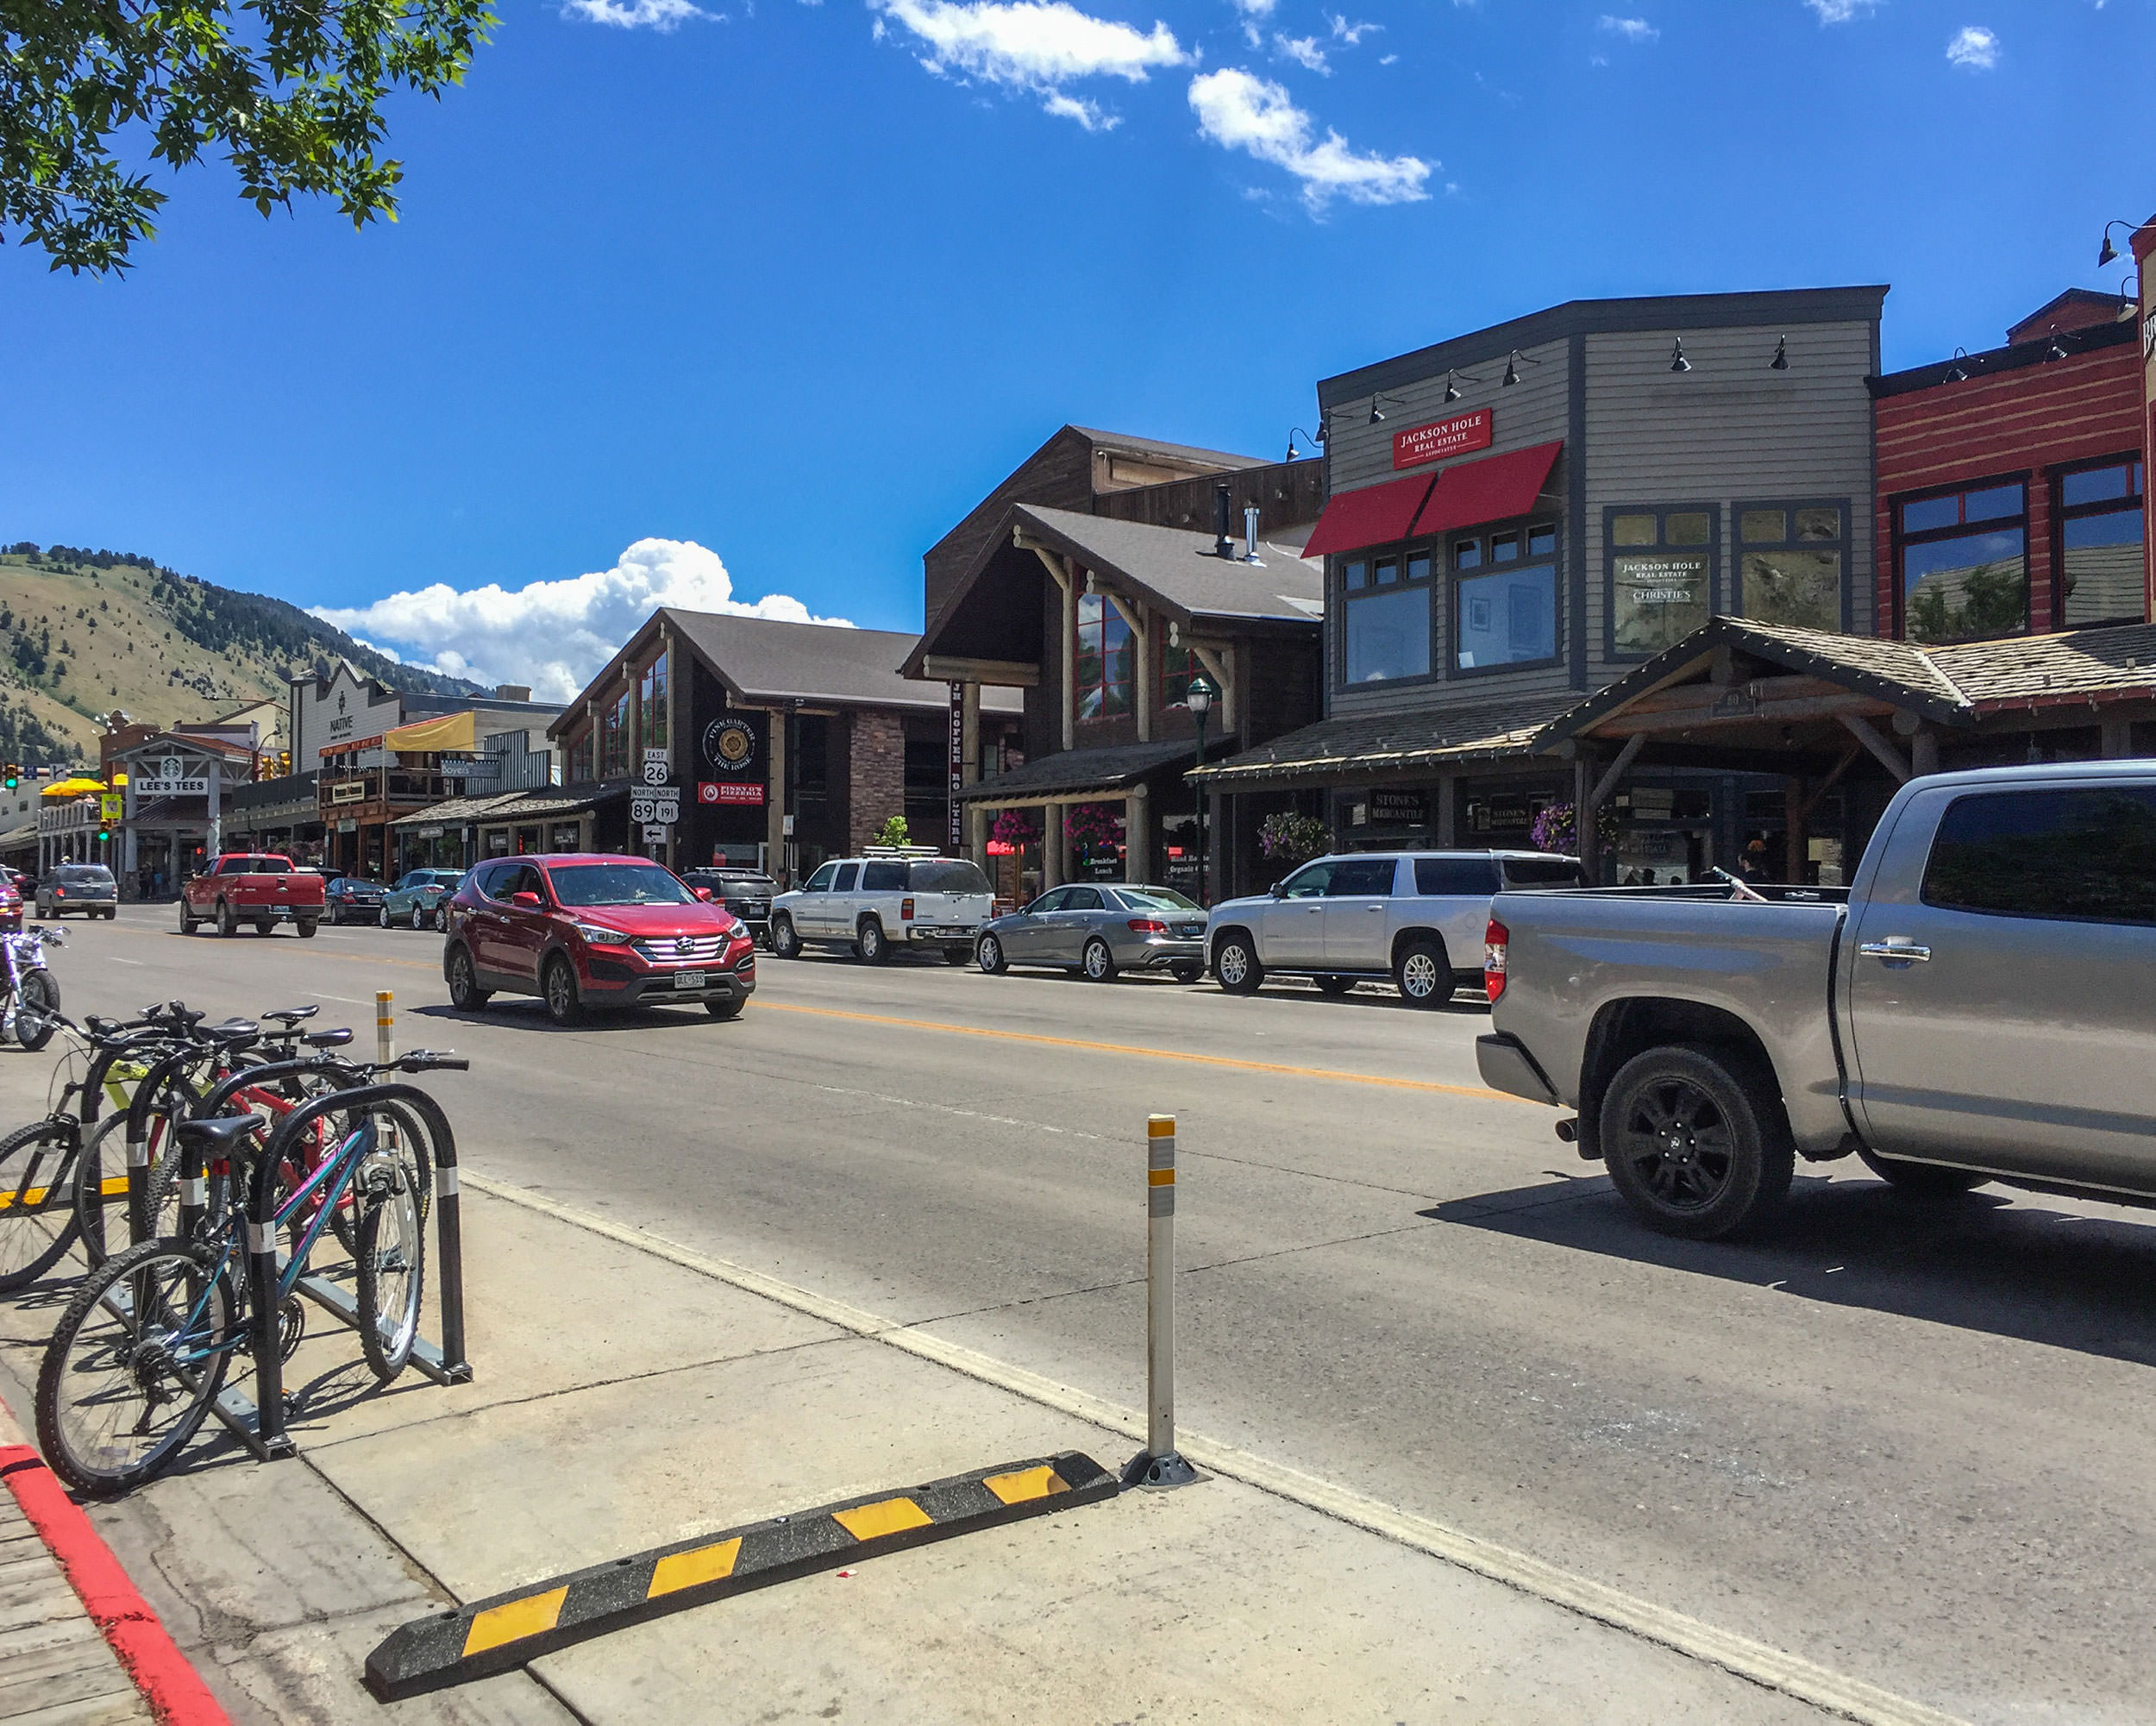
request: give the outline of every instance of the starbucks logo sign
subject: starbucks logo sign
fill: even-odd
[[[706,727],[703,736],[703,753],[713,768],[724,773],[736,774],[746,771],[754,763],[756,744],[755,730],[746,721],[738,718],[721,718]]]

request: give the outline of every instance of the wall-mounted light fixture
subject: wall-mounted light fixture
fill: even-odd
[[[1669,370],[1677,373],[1689,373],[1693,367],[1685,355],[1681,337],[1675,340]]]
[[[2044,359],[2048,362],[2065,360],[2069,355],[2069,350],[2059,335],[2054,334],[2049,341]]]
[[[1775,352],[1768,368],[1780,372],[1785,372],[1790,367],[1786,350],[1786,337],[1778,337]]]
[[[1296,439],[1300,437],[1313,446],[1313,455],[1321,449],[1326,442],[1322,424],[1319,430],[1314,436],[1299,427],[1291,429],[1288,442],[1287,461],[1292,463],[1300,458]]]
[[[2137,223],[2120,218],[2107,223],[2103,230],[2097,262],[2098,267],[2103,267],[2115,260],[2121,255],[2111,242],[2111,230],[2115,228],[2125,228],[2130,235],[2140,232],[2156,224],[2150,223]]]
[[[1539,367],[1542,362],[1526,356],[1515,348],[1508,353],[1506,370],[1500,380],[1501,386],[1508,387],[1517,385],[1520,381],[1518,367],[1523,364],[1532,367]]]
[[[1971,373],[1961,362],[1968,357],[1965,348],[1957,347],[1950,359],[1950,363],[1943,376],[1943,381],[1955,383],[1967,380]]]
[[[1447,405],[1460,400],[1462,392],[1457,386],[1458,380],[1479,387],[1489,381],[1485,378],[1479,378],[1470,373],[1460,373],[1452,368],[1448,368],[1443,401]],[[1506,381],[1514,381],[1509,377]]]
[[[1371,402],[1368,424],[1374,426],[1384,422],[1387,417],[1381,407],[1381,403],[1390,402],[1396,408],[1402,405],[1398,399],[1382,394],[1374,394]]]

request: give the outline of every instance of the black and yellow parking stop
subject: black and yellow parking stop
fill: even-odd
[[[391,1701],[514,1668],[536,1657],[665,1614],[869,1557],[1113,1497],[1118,1479],[1081,1453],[1063,1453],[1013,1463],[749,1524],[591,1567],[401,1625],[368,1656],[367,1686],[379,1700]]]

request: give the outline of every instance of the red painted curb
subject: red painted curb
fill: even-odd
[[[231,1726],[227,1716],[84,1513],[44,1464],[33,1446],[0,1446],[0,1476],[58,1561],[89,1615],[164,1726]]]

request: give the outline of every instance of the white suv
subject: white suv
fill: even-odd
[[[993,913],[993,894],[988,879],[972,861],[944,857],[926,848],[869,847],[861,857],[826,862],[799,888],[780,895],[771,902],[770,941],[776,957],[796,958],[805,946],[846,946],[865,963],[881,963],[895,946],[914,951],[939,950],[949,964],[963,964],[971,958],[977,931]]]

